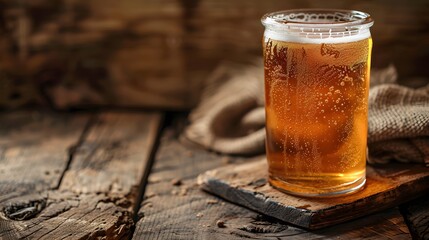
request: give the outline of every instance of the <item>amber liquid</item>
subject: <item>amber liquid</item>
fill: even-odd
[[[266,128],[267,134],[266,145],[270,182],[273,186],[290,193],[308,196],[321,196],[333,194],[344,194],[362,187],[365,182],[366,152],[367,136],[367,108],[369,84],[370,57],[372,45],[371,37],[360,41],[343,43],[325,44],[287,42],[268,39],[264,41],[265,87],[266,109]]]

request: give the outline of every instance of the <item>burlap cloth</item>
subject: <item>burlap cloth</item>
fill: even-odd
[[[182,139],[195,143],[213,151],[227,154],[250,155],[264,153],[265,128],[263,68],[261,59],[253,62],[242,64],[227,62],[220,65],[205,82],[205,87],[200,104],[189,115],[190,124],[182,134]],[[412,89],[396,84],[397,76],[396,70],[392,65],[387,68],[379,70],[372,70],[369,103],[368,133],[369,163],[386,163],[390,161],[411,162],[425,162],[429,167],[429,84],[419,89]]]

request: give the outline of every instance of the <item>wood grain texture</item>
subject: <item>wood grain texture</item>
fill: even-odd
[[[0,113],[0,202],[10,197],[30,192],[34,192],[57,188],[63,173],[67,166],[69,159],[69,151],[79,143],[80,138],[89,119],[89,115],[85,114],[56,114],[33,111],[21,111],[10,113]]]
[[[177,127],[182,125],[178,124],[166,129],[161,140],[161,144],[155,159],[155,164],[149,177],[149,181],[139,214],[141,218],[137,223],[133,239],[287,239],[291,237],[298,239],[330,239],[334,238],[343,239],[411,239],[410,235],[401,215],[398,210],[394,208],[346,223],[340,224],[336,226],[309,232],[273,218],[255,212],[223,200],[200,190],[195,178],[198,174],[210,169],[221,166],[231,168],[233,163],[243,163],[253,159],[221,156],[195,147],[182,144],[177,139]],[[222,228],[217,226],[217,221],[222,221],[226,227]]]
[[[126,113],[128,112],[114,113],[103,113],[94,118],[93,122],[83,141],[76,150],[73,155],[73,160],[63,180],[59,190],[67,190],[78,193],[106,193],[118,195],[126,195],[131,193],[130,189],[136,190],[144,172],[157,136],[161,121],[161,115],[158,113]]]
[[[429,239],[429,193],[417,199],[412,201],[405,204],[401,205],[401,210],[406,220],[407,224],[414,239]]]
[[[191,107],[197,104],[203,81],[221,60],[245,60],[255,56],[261,56],[261,38],[263,30],[259,17],[268,12],[296,8],[336,8],[361,10],[371,13],[376,22],[372,30],[374,42],[373,67],[384,67],[391,63],[396,64],[402,83],[408,83],[410,77],[420,77],[422,85],[426,80],[421,78],[429,75],[426,60],[429,56],[429,3],[425,0],[416,0],[411,4],[398,0],[373,1],[369,0],[351,1],[334,0],[327,2],[316,1],[280,0],[265,1],[251,0],[220,1],[212,0],[143,0],[91,0],[70,0],[4,1],[0,3],[0,16],[2,20],[0,26],[0,108],[14,108],[36,103],[62,108],[105,106],[146,106],[178,109]]]
[[[19,2],[0,1],[2,23],[0,25],[0,69],[2,73],[0,77],[0,107],[17,107],[33,103],[48,104],[56,108],[85,108],[97,106],[158,107],[178,109],[188,107],[195,99],[197,92],[189,88],[188,81],[183,76],[181,39],[183,35],[182,20],[182,10],[177,1],[151,1],[127,0],[122,1],[106,0],[78,1],[57,0],[53,2],[48,0],[34,1],[23,0]]]
[[[40,129],[37,121],[27,120],[33,123],[33,128],[45,134],[36,137],[36,141],[42,146],[50,142],[50,149],[34,149],[33,156],[41,150],[44,155],[54,158],[53,162],[37,162],[31,157],[25,157],[25,164],[29,172],[37,172],[35,164],[44,165],[48,172],[54,171],[61,159],[66,159],[58,177],[53,180],[53,184],[48,185],[43,188],[30,187],[24,192],[18,192],[20,185],[6,182],[11,194],[0,196],[0,239],[114,239],[124,239],[130,235],[134,225],[133,218],[133,205],[138,194],[138,187],[156,139],[161,120],[160,113],[131,113],[111,112],[94,115],[89,121],[88,115],[80,129],[74,129],[69,121],[61,121],[62,117],[54,116],[62,123],[58,128],[58,132],[53,132],[52,123]],[[67,139],[66,132],[72,132],[78,136],[66,149],[73,149],[70,153],[62,149],[60,144],[56,144],[51,139]],[[22,129],[22,135],[19,139],[31,136],[31,128],[21,128],[17,121],[7,121],[9,125],[1,125],[13,129]],[[37,178],[29,174],[29,180],[25,176],[25,171],[21,170],[16,176],[19,181],[24,180],[37,182]],[[33,148],[22,147],[24,152]],[[11,144],[6,139],[5,144]]]
[[[305,198],[288,195],[272,188],[267,181],[267,164],[265,158],[254,162],[225,168],[221,168],[209,171],[199,176],[199,184],[206,190],[233,202],[250,208],[257,211],[293,224],[310,229],[316,229],[333,225],[392,207],[421,195],[429,190],[429,173],[424,166],[416,164],[405,165],[401,164],[392,164],[378,168],[367,166],[367,182],[364,190],[357,193],[335,198]]]
[[[99,239],[103,238],[114,239],[125,239],[130,233],[133,222],[130,212],[119,206],[115,201],[101,194],[85,194],[77,195],[73,193],[65,191],[45,191],[37,194],[30,194],[10,199],[1,203],[2,207],[20,203],[42,199],[46,201],[46,207],[36,217],[21,221],[11,221],[2,213],[0,217],[0,239],[10,240],[17,239]]]

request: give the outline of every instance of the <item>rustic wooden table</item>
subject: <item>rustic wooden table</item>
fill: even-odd
[[[233,163],[250,161],[246,158],[223,156],[181,143],[178,138],[186,122],[186,114],[172,113],[129,111],[121,111],[90,113],[58,113],[27,111],[0,113],[0,239],[236,239],[282,239],[290,237],[298,239],[326,238],[353,239],[365,238],[370,239],[429,239],[429,195],[400,206],[332,227],[310,232],[287,224],[225,201],[201,191],[196,184],[196,176],[204,171]]]

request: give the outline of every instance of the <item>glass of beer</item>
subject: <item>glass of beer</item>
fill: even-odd
[[[364,188],[367,151],[367,121],[372,41],[369,28],[374,24],[370,15],[359,11],[320,9],[297,9],[266,14],[262,19],[265,29],[263,41],[265,89],[266,131],[266,151],[269,169],[269,181],[272,186],[284,192],[302,196],[314,197],[335,196],[352,193]]]

